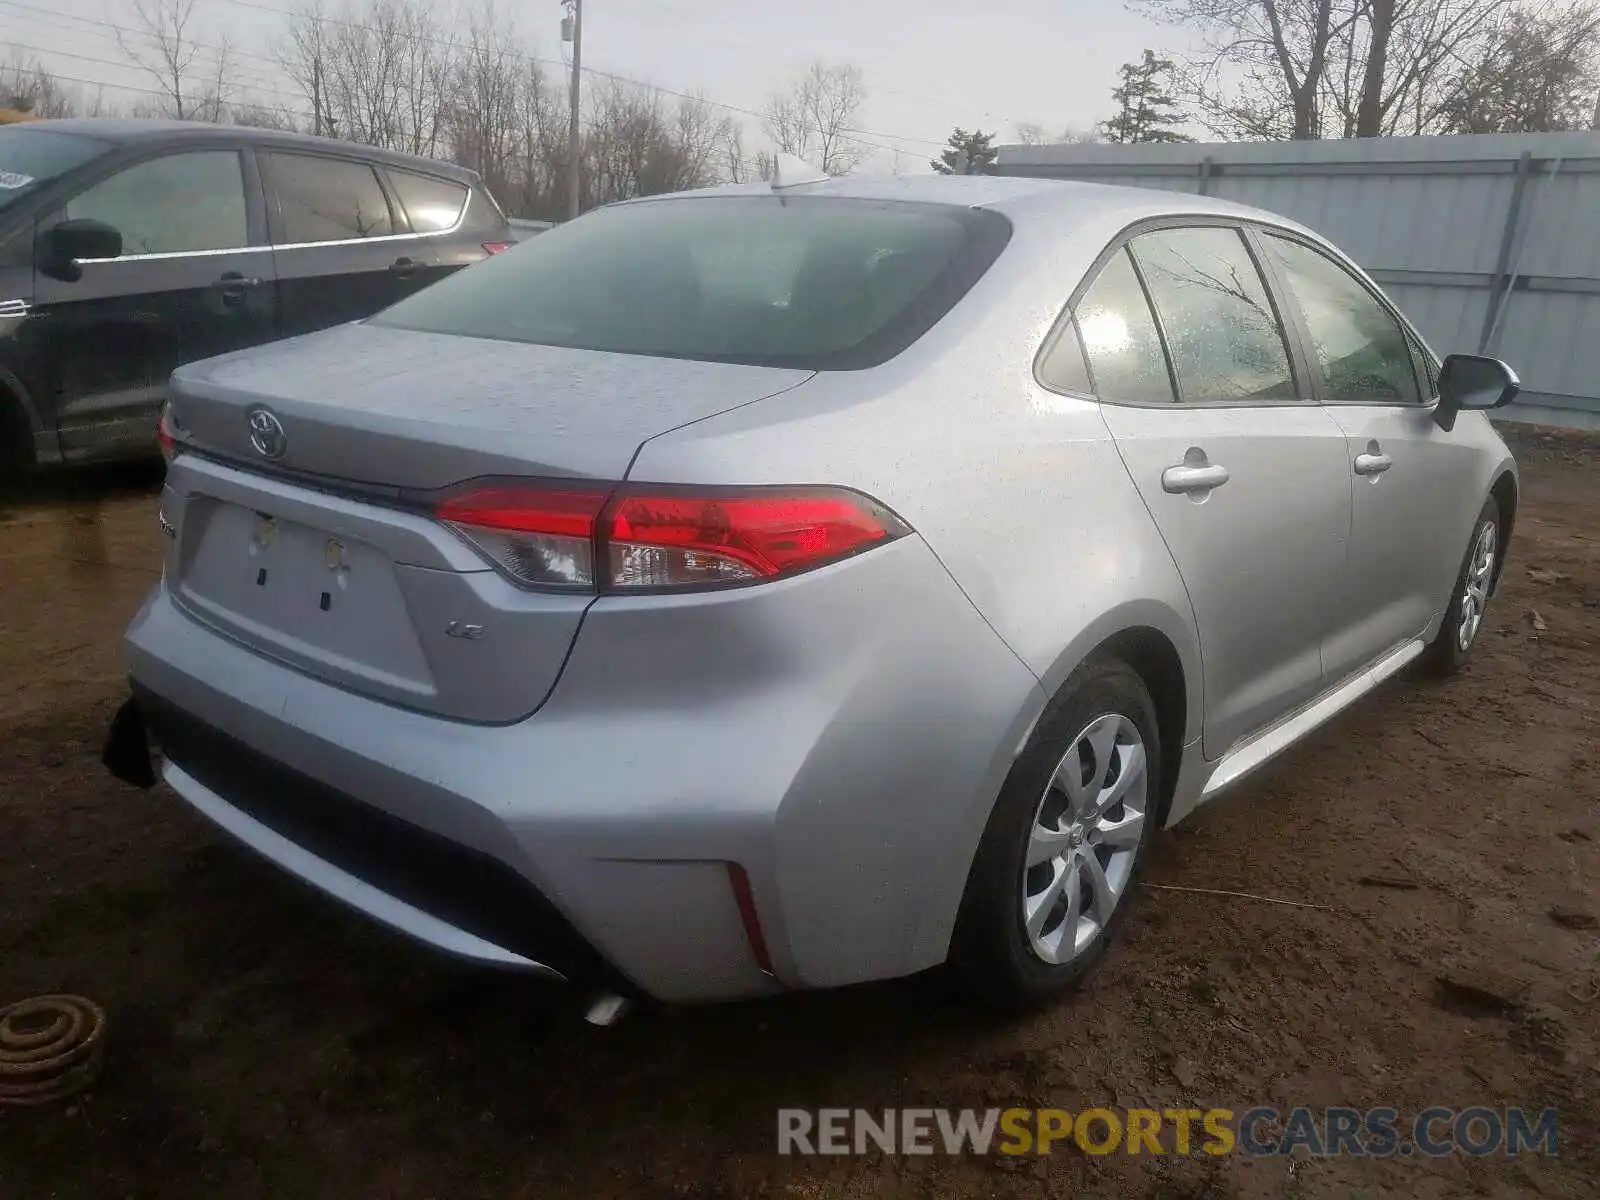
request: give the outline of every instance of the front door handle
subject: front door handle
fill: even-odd
[[[416,260],[409,257],[401,257],[394,261],[388,269],[395,275],[403,278],[415,275],[421,268],[423,264]]]
[[[1388,455],[1379,451],[1369,451],[1357,455],[1354,460],[1354,470],[1357,475],[1370,477],[1379,475],[1388,470],[1393,465],[1392,460]]]
[[[1168,493],[1177,494],[1207,492],[1224,484],[1230,479],[1230,473],[1226,467],[1218,464],[1201,465],[1186,463],[1166,468],[1161,477],[1163,490]]]
[[[233,302],[243,299],[247,290],[261,285],[262,281],[260,277],[248,277],[239,272],[228,271],[212,282],[211,287],[221,293],[225,302]]]

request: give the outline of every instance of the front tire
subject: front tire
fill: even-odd
[[[1159,730],[1149,693],[1139,675],[1119,659],[1101,658],[1081,666],[1053,699],[1009,775],[987,825],[971,869],[948,960],[957,983],[970,996],[994,1007],[1028,1007],[1075,985],[1098,960],[1123,919],[1142,859],[1159,819],[1161,791]]]
[[[1465,664],[1481,632],[1500,557],[1504,552],[1501,517],[1497,501],[1491,495],[1485,502],[1475,522],[1464,561],[1456,581],[1440,630],[1426,652],[1425,665],[1434,675],[1448,675],[1460,670]]]

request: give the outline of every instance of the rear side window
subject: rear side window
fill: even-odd
[[[372,319],[374,325],[595,350],[812,369],[860,369],[892,357],[938,322],[993,262],[1010,237],[1010,224],[997,212],[943,205],[775,195],[695,198],[633,203],[600,209],[525,242],[515,254],[499,255],[416,294]]]
[[[389,235],[395,232],[389,206],[376,174],[369,165],[343,160],[274,152],[270,154],[271,175],[277,195],[282,229],[280,241],[292,244],[348,240]]]
[[[1419,396],[1412,344],[1395,317],[1355,276],[1320,251],[1274,234],[1262,238],[1277,261],[1291,292],[1302,311],[1323,382],[1324,403],[1416,404]]]
[[[129,166],[72,198],[65,207],[66,219],[95,219],[115,227],[123,237],[123,255],[194,252],[249,246],[248,221],[240,159],[235,150],[172,154]]]
[[[1176,400],[1158,330],[1144,291],[1125,248],[1115,253],[1077,305],[1075,314],[1084,352],[1092,372],[1096,395],[1103,400],[1137,403],[1170,403]]]
[[[1297,400],[1286,340],[1265,286],[1240,232],[1231,228],[1184,227],[1157,231],[1136,238],[1131,245],[1167,341],[1181,400],[1192,404]]]
[[[390,168],[388,174],[413,231],[418,233],[439,232],[454,228],[458,224],[467,200],[468,190],[464,185],[446,180],[419,175]]]

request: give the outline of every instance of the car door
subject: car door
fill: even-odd
[[[373,165],[359,159],[273,149],[261,154],[277,273],[281,330],[286,337],[365,318],[425,285],[437,257],[427,238],[412,233],[392,204]]]
[[[1280,319],[1240,227],[1206,224],[1150,229],[1114,253],[1075,308],[1078,329],[1109,430],[1186,583],[1197,623],[1204,671],[1203,752],[1213,760],[1241,740],[1314,697],[1324,684],[1319,647],[1329,623],[1329,598],[1343,568],[1350,508],[1344,437],[1329,415],[1307,399]]]
[[[211,148],[162,153],[122,167],[91,184],[38,220],[39,234],[64,219],[94,219],[119,230],[124,247],[119,258],[78,262],[74,279],[64,279],[36,267],[34,306],[45,344],[51,392],[57,401],[61,452],[74,459],[154,444],[155,423],[171,371],[183,363],[272,340],[276,335],[271,260],[259,188],[252,164],[237,148]]]
[[[1388,304],[1352,269],[1319,246],[1285,233],[1263,231],[1261,243],[1304,327],[1317,395],[1346,437],[1346,468],[1354,486],[1349,563],[1337,587],[1336,621],[1324,649],[1324,665],[1331,679],[1343,678],[1420,635],[1446,604],[1465,549],[1466,527],[1482,503],[1475,472],[1475,452],[1458,437],[1439,428],[1433,420],[1433,372],[1417,372],[1420,342]]]

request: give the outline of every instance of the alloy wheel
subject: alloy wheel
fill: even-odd
[[[1066,964],[1086,952],[1104,932],[1131,881],[1149,810],[1149,776],[1144,742],[1132,720],[1116,713],[1098,716],[1077,735],[1056,768],[1037,807],[1029,838],[1022,882],[1022,919],[1034,955],[1051,964]]]
[[[1477,532],[1464,576],[1463,588],[1460,600],[1460,618],[1456,634],[1458,648],[1464,652],[1470,647],[1482,624],[1496,559],[1497,529],[1494,521],[1484,521]]]

